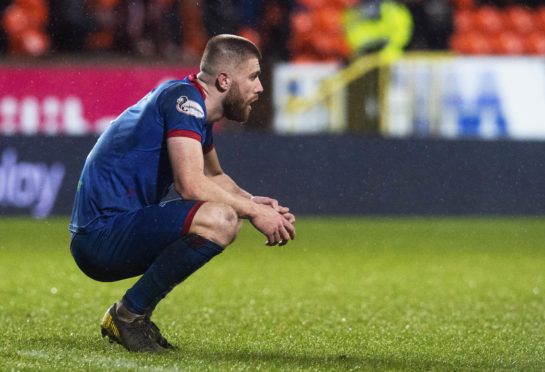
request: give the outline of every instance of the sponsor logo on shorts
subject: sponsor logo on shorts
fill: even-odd
[[[196,118],[200,119],[204,117],[204,111],[201,105],[195,101],[191,100],[186,96],[180,96],[177,100],[176,108],[179,112],[196,117]]]

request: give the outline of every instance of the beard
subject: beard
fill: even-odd
[[[233,83],[223,102],[223,108],[224,116],[228,119],[234,121],[243,123],[247,121],[249,117],[249,111],[247,108],[247,104],[242,97],[238,83],[234,82]]]

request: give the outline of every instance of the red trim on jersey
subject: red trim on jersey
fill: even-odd
[[[207,154],[208,153],[214,149],[214,144],[210,144],[210,145],[203,147],[203,154]]]
[[[206,98],[205,93],[202,87],[198,81],[196,75],[194,74],[190,75],[188,77],[189,82],[199,91],[203,98],[204,99]]]
[[[189,231],[193,220],[195,215],[200,207],[206,202],[203,201],[198,201],[190,210],[186,218],[183,226],[181,235],[183,236],[187,234]]]
[[[202,138],[202,136],[195,132],[189,130],[177,129],[172,129],[174,130],[169,130],[167,133],[167,138],[176,137],[185,137],[192,138],[200,142],[201,142]]]

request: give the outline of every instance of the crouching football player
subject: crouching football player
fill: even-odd
[[[209,40],[201,60],[199,73],[180,80],[169,81],[159,86],[121,114],[101,136],[87,158],[78,184],[70,227],[71,234],[71,252],[79,268],[92,279],[106,282],[141,276],[134,286],[127,290],[122,299],[107,310],[101,324],[102,335],[132,351],[143,352],[158,352],[173,347],[162,335],[150,318],[155,307],[171,290],[234,241],[241,227],[241,219],[249,219],[252,225],[266,236],[268,245],[283,245],[295,237],[294,216],[274,199],[254,196],[240,188],[221,168],[213,142],[212,123],[223,118],[241,122],[247,121],[252,104],[263,90],[260,80],[260,52],[253,43],[241,37],[230,35],[219,35]],[[163,201],[172,183],[180,197],[173,200]]]

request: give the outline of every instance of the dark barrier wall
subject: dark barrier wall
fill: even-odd
[[[300,214],[545,214],[545,142],[426,141],[422,140],[385,140],[352,136],[332,137],[262,137],[255,135],[247,137],[241,135],[237,138],[218,138],[217,145],[225,169],[246,188],[252,192],[275,196]]]
[[[395,140],[373,139],[354,136],[297,136],[291,137],[242,133],[217,135],[215,142],[224,170],[249,192],[275,197],[298,214],[424,215],[463,214],[545,214],[545,142],[510,142]],[[0,137],[0,215],[27,214],[38,217],[70,214],[74,193],[81,168],[86,156],[97,138],[90,137]]]

